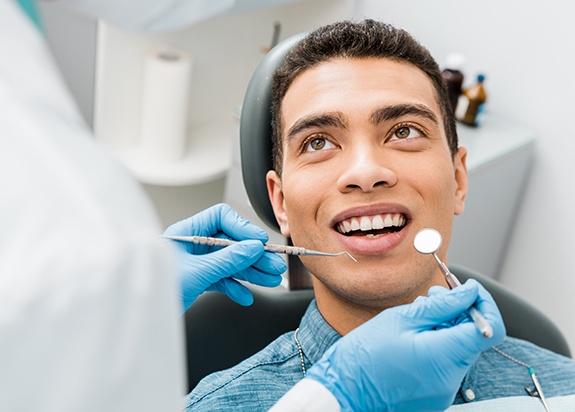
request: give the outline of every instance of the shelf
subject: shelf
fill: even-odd
[[[154,159],[152,155],[143,151],[140,147],[136,146],[119,149],[110,148],[113,153],[132,174],[139,181],[146,184],[165,186],[181,186],[205,183],[224,176],[231,165],[232,128],[217,128],[212,126],[193,130],[193,134],[189,140],[187,153],[181,160],[168,162],[168,161]]]

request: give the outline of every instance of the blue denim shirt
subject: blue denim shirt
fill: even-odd
[[[268,411],[295,383],[303,378],[301,361],[293,332],[288,332],[277,339],[261,351],[234,367],[227,370],[215,373],[203,379],[186,398],[186,408],[187,412],[198,411]],[[503,397],[518,396],[528,396],[525,387],[533,387],[533,383],[525,367],[513,362],[491,349],[482,354],[465,378],[453,404],[459,404]],[[575,394],[575,361],[521,340],[508,337],[497,347],[506,353],[535,368],[546,397]],[[315,301],[312,301],[301,321],[297,337],[304,353],[305,366],[308,370],[340,336],[324,319],[317,308]]]

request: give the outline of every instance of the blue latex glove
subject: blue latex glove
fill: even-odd
[[[381,412],[400,411],[443,411],[451,405],[465,375],[478,358],[481,352],[500,342],[505,337],[505,328],[499,311],[491,295],[476,280],[468,280],[465,284],[451,290],[440,287],[431,287],[428,297],[420,297],[411,304],[398,306],[384,311],[342,338],[325,353],[321,360],[308,370],[307,377],[319,381],[336,396],[344,411],[377,411]],[[474,302],[493,328],[494,334],[492,338],[484,338],[469,317],[462,315]]]
[[[224,248],[170,240],[177,243],[179,254],[180,288],[184,311],[191,305],[200,294],[207,290],[224,293],[237,303],[246,306],[253,302],[253,297],[248,288],[232,278],[243,280],[260,286],[275,287],[281,283],[281,275],[287,268],[285,261],[275,253],[265,252],[263,247],[269,236],[265,231],[242,218],[227,204],[218,204],[195,215],[172,225],[163,233],[167,235],[194,236],[205,236],[232,239],[241,242]]]

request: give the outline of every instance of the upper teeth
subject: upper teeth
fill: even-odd
[[[405,225],[405,217],[401,214],[385,214],[381,215],[367,216],[355,217],[344,220],[337,225],[338,230],[342,233],[348,233],[352,231],[358,231],[356,230],[366,231],[382,229],[389,227],[400,227]]]

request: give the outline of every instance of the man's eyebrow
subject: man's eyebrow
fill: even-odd
[[[418,104],[397,104],[399,105],[386,106],[372,111],[370,118],[370,122],[375,125],[387,120],[392,120],[407,115],[413,115],[430,120],[438,125],[438,119],[434,112],[424,105]]]
[[[326,127],[334,127],[343,129],[347,129],[348,125],[346,117],[340,112],[331,112],[333,113],[312,114],[299,119],[291,126],[287,133],[287,138],[288,140],[295,135],[307,129]]]

